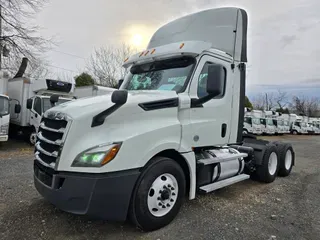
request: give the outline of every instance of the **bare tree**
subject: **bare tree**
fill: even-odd
[[[18,65],[16,63],[21,61],[21,57],[27,57],[30,62],[29,69],[38,72],[37,75],[41,72],[40,76],[45,70],[44,65],[40,59],[40,55],[45,51],[48,50],[53,42],[51,40],[47,40],[37,35],[39,28],[36,26],[30,26],[25,23],[30,23],[33,17],[44,5],[49,0],[4,0],[0,2],[0,17],[1,21],[0,30],[0,52],[7,57],[5,61],[2,61],[0,53],[0,63],[2,63],[3,68],[12,73],[16,71]]]
[[[113,46],[103,47],[95,50],[91,57],[87,66],[88,70],[97,81],[97,83],[104,86],[113,87],[117,86],[117,81],[125,76],[128,70],[122,67],[125,59],[137,51],[133,49],[133,48],[123,43],[120,47]]]
[[[303,96],[294,96],[293,99],[291,106],[294,111],[298,114],[304,115],[307,116],[316,116],[320,109],[320,99],[315,97],[307,98],[309,97]]]
[[[254,109],[265,110],[272,110],[278,106],[281,110],[282,109],[288,104],[287,98],[288,99],[287,93],[280,90],[279,90],[276,92],[262,93],[255,97],[254,97],[252,102]]]
[[[279,109],[283,109],[287,106],[288,102],[288,96],[287,92],[281,91],[283,90],[278,89],[277,93],[275,95],[275,101],[277,104],[278,105]]]

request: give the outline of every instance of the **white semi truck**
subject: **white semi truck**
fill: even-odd
[[[8,86],[8,95],[12,98],[17,100],[21,106],[21,112],[17,114],[11,106],[10,130],[17,134],[23,134],[30,143],[30,144],[34,145],[36,141],[36,134],[40,125],[40,121],[43,113],[52,107],[54,103],[50,103],[50,97],[53,95],[61,96],[56,104],[58,104],[72,100],[73,96],[74,84],[55,80],[46,79],[34,80],[22,77],[9,79]]]
[[[45,112],[39,129],[35,152],[34,171],[34,181],[36,189],[47,200],[64,211],[111,220],[124,221],[128,215],[134,224],[145,231],[158,229],[170,223],[177,215],[185,197],[193,200],[198,193],[207,193],[250,178],[269,183],[274,181],[277,175],[284,176],[289,175],[294,164],[294,152],[290,144],[269,142],[252,138],[243,138],[242,133],[243,129],[247,52],[247,15],[244,10],[236,8],[221,8],[207,10],[189,15],[170,22],[155,32],[146,50],[130,57],[123,65],[130,70],[120,88],[102,96],[81,99],[56,106]]]
[[[247,109],[245,110],[244,125],[243,130],[243,134],[247,134],[249,133],[257,135],[262,135],[263,131],[262,130],[261,121],[260,123],[261,111],[259,110],[251,110]]]

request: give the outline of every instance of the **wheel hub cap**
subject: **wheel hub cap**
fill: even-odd
[[[148,208],[151,214],[157,217],[161,217],[167,214],[172,209],[176,202],[178,195],[178,184],[176,178],[172,175],[167,173],[161,175],[155,179],[150,188],[149,191],[147,200]]]
[[[270,175],[274,175],[277,169],[277,165],[278,161],[277,156],[275,152],[272,152],[269,157],[268,167],[269,173]]]

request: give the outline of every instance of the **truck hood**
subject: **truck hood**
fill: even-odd
[[[66,114],[73,119],[80,118],[85,115],[92,115],[97,114],[111,107],[111,106],[115,104],[111,101],[113,91],[101,96],[90,97],[64,103],[50,109],[48,112],[61,112]],[[149,90],[144,91],[138,90],[140,91],[129,91],[128,94],[127,102],[121,107],[122,111],[121,112],[125,111],[129,114],[143,112],[143,108],[140,108],[138,104],[143,103],[174,98],[177,98],[177,93],[173,91]]]

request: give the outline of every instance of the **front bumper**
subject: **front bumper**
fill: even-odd
[[[0,142],[3,142],[8,141],[8,135],[0,135]]]
[[[45,167],[35,160],[34,163],[34,183],[37,190],[44,198],[63,211],[81,215],[87,215],[96,218],[105,220],[120,221],[126,220],[131,197],[135,184],[140,173],[139,170],[132,170],[103,174],[97,174],[62,172],[57,172],[51,169]]]

